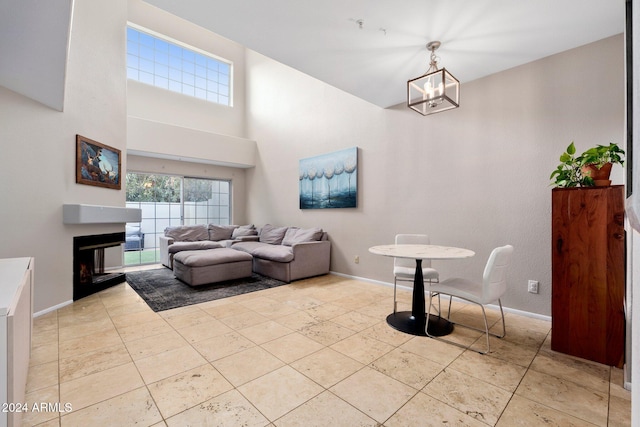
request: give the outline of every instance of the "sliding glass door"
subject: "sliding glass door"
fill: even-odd
[[[138,223],[127,223],[126,228],[126,237],[124,262],[126,266],[159,263],[159,242],[158,237],[164,234],[164,229],[169,226],[197,224],[229,224],[231,211],[230,198],[230,181],[154,174],[127,173],[126,206],[142,209],[142,221]]]

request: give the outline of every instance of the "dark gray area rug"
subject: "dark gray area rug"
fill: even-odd
[[[251,277],[192,287],[174,277],[173,271],[167,268],[160,268],[126,273],[126,281],[146,302],[154,312],[162,311],[214,300],[285,285],[285,282],[263,276],[253,273]]]

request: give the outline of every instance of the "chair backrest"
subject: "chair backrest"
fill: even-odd
[[[487,262],[483,276],[483,302],[484,304],[496,301],[505,293],[507,288],[506,275],[506,271],[510,263],[512,254],[515,249],[510,245],[498,247],[493,250]]]
[[[395,237],[395,244],[423,244],[427,245],[430,244],[430,239],[428,235],[422,234],[397,234]],[[403,258],[394,258],[394,267],[406,267],[415,268],[417,262],[413,259]],[[424,268],[432,266],[430,260],[423,260],[422,265],[423,269]]]

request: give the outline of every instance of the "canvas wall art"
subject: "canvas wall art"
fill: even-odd
[[[98,186],[121,190],[121,179],[120,175],[121,163],[121,151],[79,135],[76,135],[76,182],[82,184]]]
[[[299,197],[300,209],[352,208],[357,207],[357,183],[358,161],[358,151],[357,146],[339,151],[300,160],[299,165]]]

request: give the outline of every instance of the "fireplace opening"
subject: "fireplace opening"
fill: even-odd
[[[126,277],[125,273],[121,271],[107,271],[105,268],[105,249],[113,247],[119,246],[125,242],[125,232],[113,233],[96,235],[80,236],[74,237],[73,270],[73,299],[74,301],[85,297],[125,281]]]

